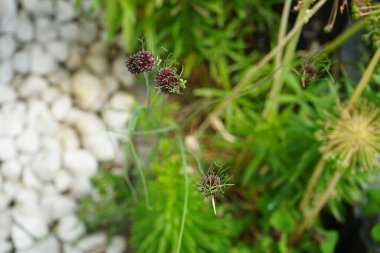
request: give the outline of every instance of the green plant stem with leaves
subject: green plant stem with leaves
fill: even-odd
[[[284,81],[285,76],[287,76],[287,72],[289,71],[286,66],[291,66],[295,53],[296,49],[301,33],[305,18],[309,10],[310,5],[312,2],[312,0],[304,0],[302,6],[302,7],[299,11],[295,25],[295,26],[300,25],[301,27],[294,35],[288,44],[285,51],[283,60],[281,64],[283,68],[280,68],[278,73],[276,73],[271,90],[270,91],[264,108],[263,115],[266,116],[273,113],[277,113],[278,109],[278,97],[281,91]]]
[[[318,215],[329,199],[333,193],[341,177],[342,173],[338,168],[331,178],[327,185],[329,186],[320,195],[320,196],[314,204],[313,208],[310,213],[305,215],[303,221],[297,227],[297,229],[291,237],[290,242],[291,244],[297,241],[303,232]],[[375,68],[380,59],[380,48],[378,48],[374,54],[355,90],[350,99],[346,109],[349,111],[353,109],[356,105],[358,99],[362,93],[365,87],[369,82]],[[306,188],[307,189],[303,198],[301,201],[301,211],[303,211],[311,196],[311,192],[315,187],[317,176],[321,174],[324,168],[324,162],[322,161],[327,154],[324,154],[316,167],[310,180]]]
[[[198,134],[202,132],[210,125],[212,116],[217,117],[237,96],[247,85],[251,84],[252,79],[261,69],[275,57],[278,52],[284,48],[291,39],[302,29],[303,25],[307,23],[312,16],[325,4],[327,0],[320,0],[310,9],[306,12],[304,17],[302,21],[297,23],[289,32],[279,44],[268,53],[256,64],[252,66],[238,83],[224,99],[222,103],[221,103],[211,112],[209,116],[202,124],[197,130]]]

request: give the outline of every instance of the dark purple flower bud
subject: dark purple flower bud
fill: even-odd
[[[181,88],[185,88],[185,85],[186,81],[185,81],[179,77],[176,73],[176,68],[165,67],[160,69],[157,73],[155,78],[156,86],[160,88],[161,92],[165,94],[172,94],[174,93],[179,94]]]
[[[135,54],[129,56],[126,61],[126,66],[129,72],[133,74],[138,74],[151,71],[154,68],[155,64],[155,59],[152,53],[151,53],[147,51],[140,51]]]

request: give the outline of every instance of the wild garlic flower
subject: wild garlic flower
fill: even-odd
[[[341,108],[338,104],[338,110],[336,115],[329,114],[324,124],[324,129],[317,134],[318,137],[323,143],[322,151],[326,159],[332,159],[336,161],[339,168],[358,167],[368,171],[373,171],[379,168],[379,165],[377,159],[380,154],[380,109],[370,105],[367,103],[363,103],[362,108],[349,111],[345,108]]]
[[[154,67],[156,62],[154,57],[152,53],[143,50],[136,53],[127,57],[126,64],[126,66],[129,72],[133,74],[140,74],[142,73],[151,71]]]
[[[160,88],[161,92],[165,94],[180,94],[182,89],[186,88],[185,83],[186,85],[186,81],[180,78],[180,77],[176,72],[176,68],[170,67],[166,67],[159,69],[157,73],[155,78],[155,82],[157,87]]]
[[[228,182],[231,178],[225,173],[223,172],[227,169],[221,170],[215,170],[213,166],[211,166],[207,173],[203,174],[198,180],[197,186],[198,186],[200,192],[202,192],[206,198],[211,199],[215,215],[216,214],[215,201],[215,197],[218,196],[222,196],[227,188],[233,185],[234,184],[229,184]]]

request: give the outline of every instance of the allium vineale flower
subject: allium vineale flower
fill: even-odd
[[[176,72],[176,68],[170,67],[166,67],[159,69],[157,73],[155,78],[155,82],[157,87],[160,88],[161,92],[165,94],[180,94],[182,89],[186,88],[185,83],[186,85],[186,81],[180,78],[180,77]]]
[[[379,166],[377,159],[380,154],[380,110],[374,106],[372,106],[364,102],[360,110],[354,110],[351,112],[344,108],[338,107],[338,115],[333,115],[329,114],[326,121],[324,123],[324,129],[318,135],[319,139],[324,142],[323,151],[326,159],[332,159],[336,161],[338,166],[342,168],[353,167],[359,167],[365,170],[373,170]]]
[[[198,185],[199,191],[203,193],[206,198],[211,199],[215,215],[216,214],[215,201],[215,197],[217,196],[221,196],[224,194],[224,190],[233,185],[227,182],[231,179],[230,178],[226,173],[223,172],[227,169],[221,170],[222,169],[217,170],[212,166],[211,166],[207,173],[203,174],[198,180],[197,187]]]
[[[138,74],[151,71],[154,67],[156,62],[154,57],[153,54],[147,51],[143,50],[136,53],[127,57],[126,64],[126,66],[129,72],[133,74]]]

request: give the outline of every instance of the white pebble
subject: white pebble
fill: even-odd
[[[29,154],[33,154],[37,152],[39,150],[40,146],[40,139],[36,129],[29,127],[21,133],[21,135],[17,138],[16,143],[17,149],[22,153]]]
[[[13,67],[12,66],[12,62],[10,61],[4,60],[6,61],[0,61],[0,83],[7,83],[11,81],[13,77],[14,73]]]
[[[6,138],[2,137],[4,138],[0,138],[0,160],[5,161],[14,158],[16,155],[17,154],[14,141],[10,138]]]
[[[26,233],[23,229],[16,225],[13,225],[11,231],[11,238],[13,242],[16,249],[17,250],[19,251],[30,247],[34,244],[34,242],[30,235]]]
[[[135,82],[133,75],[126,71],[125,66],[125,59],[122,57],[118,57],[113,63],[113,74],[123,85],[124,86],[128,88],[132,87]]]
[[[62,41],[52,41],[47,44],[47,50],[51,56],[52,55],[58,62],[63,62],[67,60],[69,55],[69,48],[68,44]]]
[[[55,61],[52,56],[51,56],[39,46],[35,46],[31,48],[31,69],[32,73],[41,75],[45,75],[49,73],[54,71],[57,67],[57,65]]]
[[[22,172],[22,168],[20,162],[19,164],[18,160],[8,160],[1,165],[1,172],[2,172],[4,177],[11,180],[18,180]]]
[[[0,59],[5,59],[11,57],[12,55],[15,51],[16,47],[16,43],[12,36],[8,35],[4,35],[6,36],[0,36]]]
[[[8,210],[0,212],[0,241],[7,239],[10,234],[11,230],[12,221],[11,217],[10,212],[11,211]]]
[[[33,171],[41,180],[45,181],[49,181],[53,179],[60,168],[61,164],[61,159],[59,151],[55,150],[43,150],[38,153],[37,154],[32,162],[31,167]]]
[[[30,18],[23,12],[21,12],[18,17],[17,22],[17,26],[16,35],[17,39],[21,42],[30,42],[34,37],[34,27],[32,22]]]
[[[77,208],[77,204],[74,199],[60,194],[44,194],[41,198],[41,206],[48,216],[48,220],[50,221],[54,221],[61,218],[71,214],[75,212]]]
[[[23,98],[37,97],[43,91],[48,87],[48,85],[47,81],[39,76],[29,76],[29,77],[25,79],[25,81],[21,83],[21,85],[19,88],[19,95]]]
[[[97,162],[95,158],[89,151],[85,150],[81,150],[77,149],[79,150],[69,150],[65,152],[64,157],[64,167],[76,175],[86,176],[89,177],[95,175],[95,174],[97,170]]]
[[[105,248],[107,239],[106,235],[103,233],[95,233],[97,234],[90,235],[80,240],[77,245],[78,248],[84,251],[99,250],[102,248]]]
[[[99,110],[105,101],[107,95],[107,91],[105,86],[103,82],[95,76],[85,71],[81,71],[76,73],[73,77],[71,87],[76,102],[82,109],[95,111]]]
[[[56,233],[57,231],[57,235],[62,241],[67,242],[72,242],[76,240],[85,232],[85,228],[83,224],[76,216],[72,215],[64,217],[58,222]]]
[[[1,85],[0,83],[0,104],[13,102],[14,101],[16,100],[16,95],[15,91],[13,87],[9,85]]]
[[[61,193],[66,191],[69,190],[70,187],[72,183],[72,179],[73,181],[71,174],[69,173],[65,170],[60,170],[54,179],[54,184],[58,192],[62,192]]]
[[[31,58],[30,51],[25,49],[20,51],[19,51],[13,56],[12,61],[13,67],[16,72],[23,74],[25,74],[30,71]]]
[[[66,95],[60,95],[62,96],[58,97],[52,105],[52,109],[51,110],[53,115],[59,120],[63,120],[71,108],[72,106],[72,101],[70,96]]]

